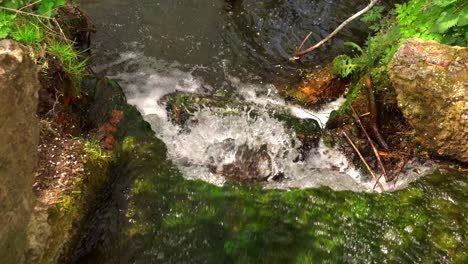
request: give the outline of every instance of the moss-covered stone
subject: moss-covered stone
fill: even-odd
[[[108,170],[111,159],[103,149],[103,155],[96,155],[96,152],[87,149],[85,159],[85,168],[83,174],[74,179],[73,188],[70,194],[62,193],[55,205],[44,207],[45,210],[40,210],[36,211],[29,226],[30,246],[27,258],[28,262],[35,263],[55,263],[59,262],[61,258],[70,254],[70,251],[76,243],[76,239],[80,234],[83,223],[90,212],[94,207],[100,191],[108,184],[109,176]]]

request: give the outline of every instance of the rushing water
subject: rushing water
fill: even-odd
[[[277,95],[276,86],[294,78],[307,61],[327,62],[335,55],[346,51],[342,43],[348,41],[362,42],[368,32],[361,22],[353,23],[322,49],[296,64],[287,61],[294,49],[311,30],[313,43],[325,36],[344,19],[368,1],[252,0],[159,0],[81,0],[82,7],[94,18],[98,29],[92,49],[94,70],[119,80],[130,103],[136,105],[157,135],[165,144],[169,161],[165,159],[165,149],[159,143],[142,147],[137,154],[119,157],[115,170],[124,183],[117,184],[92,218],[75,256],[77,262],[148,263],[284,263],[347,262],[356,263],[379,262],[438,262],[463,261],[467,259],[466,177],[455,173],[446,175],[438,173],[412,184],[408,189],[382,195],[362,192],[372,190],[372,184],[357,172],[339,151],[328,149],[322,144],[303,161],[294,161],[298,151],[298,141],[294,133],[285,128],[283,123],[271,117],[267,108],[280,107],[301,118],[313,118],[325,123],[329,113],[340,101],[318,112],[312,112],[286,103]],[[168,122],[166,109],[159,99],[174,91],[213,93],[217,91],[233,91],[254,105],[257,115],[253,120],[247,110],[234,114],[219,113],[205,109],[192,113],[195,120],[188,130]],[[265,146],[272,161],[271,170],[284,173],[288,179],[280,184],[270,183],[266,188],[255,185],[227,183],[208,168],[229,163],[243,143],[255,149]],[[408,170],[407,177],[394,187],[400,188],[430,170],[432,163]],[[326,186],[332,188],[301,189],[283,190],[295,187],[304,188]]]

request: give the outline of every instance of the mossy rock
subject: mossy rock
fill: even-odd
[[[312,148],[317,147],[322,131],[322,129],[317,120],[313,119],[303,119],[296,117],[289,113],[287,109],[276,107],[278,106],[267,106],[261,109],[253,103],[248,102],[244,102],[241,98],[237,98],[231,95],[223,96],[197,94],[180,92],[176,92],[166,96],[163,100],[166,104],[166,108],[168,112],[168,118],[174,123],[183,127],[188,125],[192,122],[196,122],[196,120],[192,120],[193,113],[203,108],[208,108],[215,113],[223,115],[238,115],[246,111],[252,119],[259,115],[259,111],[265,111],[274,118],[283,123],[285,127],[291,130],[298,138],[302,143],[303,155]]]

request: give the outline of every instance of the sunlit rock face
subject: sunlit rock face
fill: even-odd
[[[398,104],[404,115],[431,149],[438,154],[468,163],[468,48],[447,46],[433,41],[426,41],[415,39],[408,39],[398,50],[388,67],[390,77],[396,90]]]
[[[11,40],[0,40],[0,211],[0,258],[2,263],[21,263],[26,241],[26,230],[33,206],[34,197],[32,191],[32,186],[34,179],[34,170],[37,163],[37,147],[39,134],[38,127],[38,120],[36,116],[37,106],[37,93],[39,88],[38,71],[36,66],[29,57],[27,48]]]

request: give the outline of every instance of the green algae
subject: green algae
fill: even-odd
[[[136,263],[143,263],[157,259],[157,255],[163,253],[165,262],[170,263],[205,259],[209,264],[218,261],[233,263],[302,263],[307,260],[314,262],[348,262],[353,263],[389,261],[394,262],[423,262],[428,261],[462,263],[467,260],[465,239],[468,225],[463,216],[467,210],[466,199],[466,175],[455,173],[444,174],[437,172],[414,183],[409,188],[393,193],[377,194],[345,192],[335,192],[327,188],[303,190],[265,190],[261,186],[232,184],[222,187],[218,187],[199,181],[186,181],[168,161],[160,159],[156,168],[138,177],[132,187],[126,224],[127,243],[140,243],[145,245],[140,249],[158,254],[143,254],[136,257]],[[465,186],[454,188],[452,184]]]
[[[187,180],[167,157],[166,148],[162,141],[156,138],[139,113],[132,108],[114,104],[108,111],[116,107],[124,111],[118,142],[109,171],[117,179],[129,184],[120,191],[113,191],[105,200],[125,200],[112,217],[104,218],[99,226],[89,233],[99,233],[98,241],[110,241],[104,246],[98,243],[87,255],[78,259],[88,263],[122,261],[137,263],[351,263],[423,263],[428,262],[449,263],[465,263],[468,259],[468,246],[466,242],[468,225],[464,215],[468,212],[467,193],[468,179],[466,173],[452,172],[446,173],[436,172],[413,183],[407,189],[383,194],[344,191],[337,192],[325,187],[314,189],[293,189],[289,190],[265,189],[260,185],[254,184],[226,183],[222,188],[199,180]],[[108,100],[116,100],[108,90],[99,102],[100,107],[108,107]],[[98,212],[105,216],[109,211]]]
[[[233,263],[300,263],[306,261],[331,263],[338,262],[360,263],[365,262],[375,263],[384,260],[392,262],[424,262],[428,261],[462,263],[467,259],[466,235],[468,226],[464,216],[467,210],[466,193],[467,180],[466,175],[455,173],[444,174],[437,172],[414,183],[409,188],[393,193],[377,194],[345,192],[335,192],[327,188],[304,190],[266,190],[257,185],[228,184],[221,188],[201,181],[185,180],[177,169],[165,158],[165,150],[156,140],[154,144],[137,144],[120,156],[119,163],[125,162],[125,175],[136,179],[131,187],[129,202],[121,235],[123,246],[140,245],[139,254],[132,256],[136,263],[159,262],[170,263],[187,261],[215,263],[219,261]],[[122,254],[115,251],[111,254]]]

